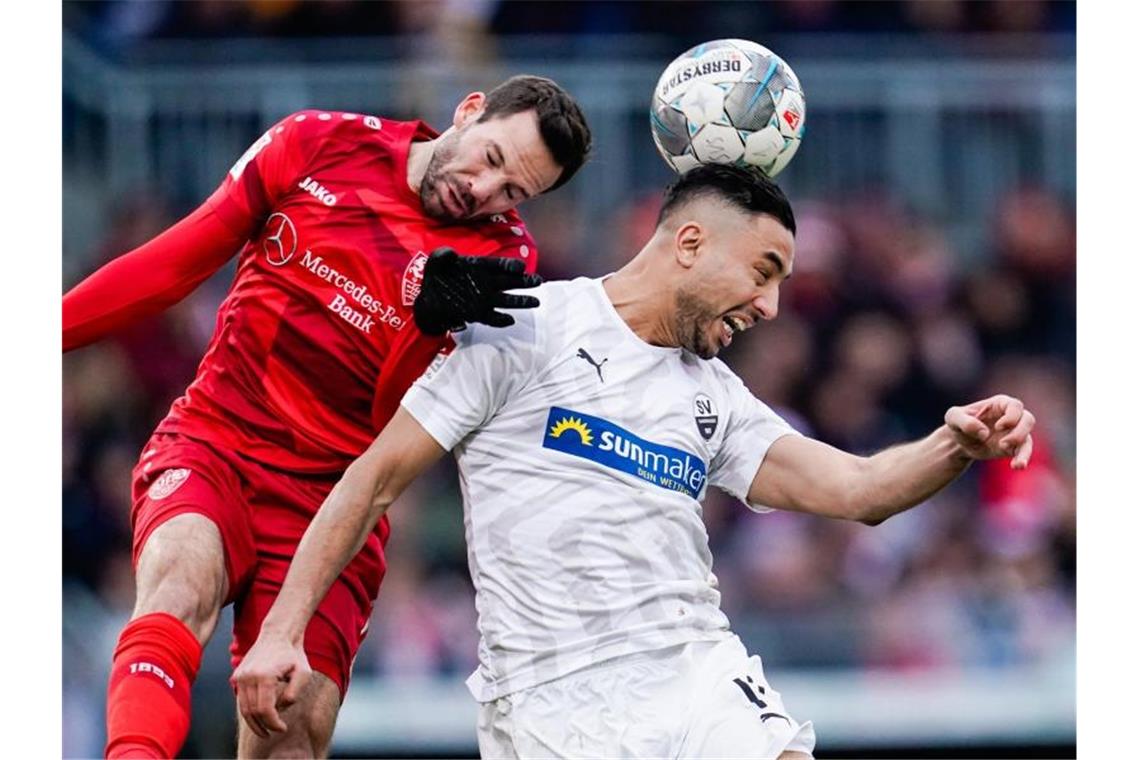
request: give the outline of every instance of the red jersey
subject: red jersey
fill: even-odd
[[[399,122],[351,113],[306,111],[285,117],[250,147],[205,205],[243,244],[233,285],[219,309],[215,332],[193,382],[158,427],[159,432],[176,432],[221,446],[267,465],[296,473],[339,473],[368,446],[394,412],[405,392],[447,340],[422,335],[413,322],[412,305],[419,289],[428,252],[445,244],[466,255],[490,255],[522,258],[533,273],[536,262],[535,244],[515,212],[465,224],[443,224],[424,216],[419,197],[407,184],[407,159],[411,142],[437,136],[423,122]]]

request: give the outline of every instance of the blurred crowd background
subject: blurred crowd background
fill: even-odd
[[[140,41],[154,39],[200,39],[264,37],[289,38],[416,35],[461,21],[493,37],[516,34],[603,35],[651,34],[702,38],[757,32],[861,33],[872,32],[923,33],[952,32],[1034,33],[1075,31],[1074,3],[1043,0],[787,0],[772,2],[721,2],[706,0],[623,0],[615,2],[572,0],[523,1],[517,0],[289,0],[89,0],[64,4],[66,24],[92,41],[116,48],[128,48]]]
[[[249,141],[286,110],[273,101],[254,117],[227,121],[232,148],[204,172],[162,157],[163,139],[197,144],[202,132],[174,130],[160,109],[137,111],[133,151],[158,153],[146,166],[116,164],[120,112],[101,112],[84,89],[93,60],[113,71],[142,72],[170,60],[188,68],[270,61],[287,77],[341,56],[347,66],[371,49],[378,71],[448,50],[447,62],[472,61],[476,71],[557,73],[560,66],[603,56],[646,72],[643,98],[617,117],[630,133],[616,153],[601,144],[620,132],[596,128],[600,155],[565,191],[522,208],[541,253],[539,272],[548,278],[603,274],[620,266],[649,237],[668,171],[654,154],[645,112],[655,75],[675,54],[704,39],[733,36],[752,38],[782,53],[802,77],[808,97],[808,132],[799,155],[781,177],[798,217],[796,276],[784,286],[780,316],[733,345],[725,358],[755,392],[804,432],[848,450],[866,454],[930,432],[948,407],[1000,391],[1021,397],[1038,417],[1033,466],[1016,474],[1000,461],[978,465],[930,503],[873,528],[779,513],[759,516],[714,490],[704,510],[726,612],[734,628],[771,671],[1003,672],[1073,661],[1075,630],[1075,100],[1011,106],[999,91],[971,131],[968,110],[936,113],[936,139],[913,149],[912,157],[933,147],[941,180],[932,188],[846,143],[842,108],[827,109],[828,82],[810,76],[817,58],[845,66],[906,65],[923,51],[955,65],[1019,66],[1028,61],[1073,67],[1075,12],[1072,2],[898,2],[571,2],[274,0],[170,2],[64,2],[64,290],[106,261],[150,238],[202,200]],[[102,688],[113,642],[134,601],[130,564],[129,473],[146,437],[193,376],[233,270],[225,270],[165,315],[63,358],[64,749],[67,756],[97,755],[102,745]],[[413,487],[392,510],[389,569],[367,639],[355,665],[355,681],[461,680],[474,668],[477,636],[454,465],[449,459]],[[233,707],[227,700],[226,619],[205,660],[188,756],[232,753]],[[353,107],[395,117],[425,116],[441,129],[453,103],[455,84],[408,93],[377,86],[374,98]],[[914,109],[858,115],[858,132],[880,129],[905,144]],[[302,88],[296,107],[347,107],[351,92]],[[621,203],[590,206],[582,198],[615,173],[623,177]],[[975,141],[985,140],[1007,162],[970,159]],[[592,116],[587,87],[570,87]]]

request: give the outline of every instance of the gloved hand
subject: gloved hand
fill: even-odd
[[[525,264],[522,260],[496,257],[459,256],[451,247],[439,247],[431,253],[425,265],[420,292],[413,305],[414,320],[422,333],[429,335],[441,335],[448,331],[461,329],[471,322],[478,322],[497,327],[504,327],[514,324],[514,317],[494,309],[499,308],[533,308],[539,305],[538,299],[531,296],[508,294],[504,290],[534,287],[542,283],[541,276],[524,273]]]

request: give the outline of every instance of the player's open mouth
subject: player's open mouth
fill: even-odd
[[[750,327],[751,323],[740,317],[731,315],[727,315],[721,319],[720,324],[721,330],[720,341],[723,347],[728,346],[731,342],[734,334],[742,332]]]

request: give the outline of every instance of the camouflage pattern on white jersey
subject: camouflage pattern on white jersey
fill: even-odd
[[[467,682],[476,698],[483,703],[616,656],[692,641],[714,641],[729,636],[699,503],[711,483],[743,500],[770,443],[794,430],[763,403],[719,360],[705,361],[682,349],[652,346],[641,340],[617,314],[598,279],[582,279],[547,283],[531,292],[542,301],[538,309],[514,312],[517,324],[503,330],[476,325],[456,335],[456,349],[431,367],[404,397],[402,404],[443,447],[455,451],[464,499],[469,562],[479,616],[479,668]]]

